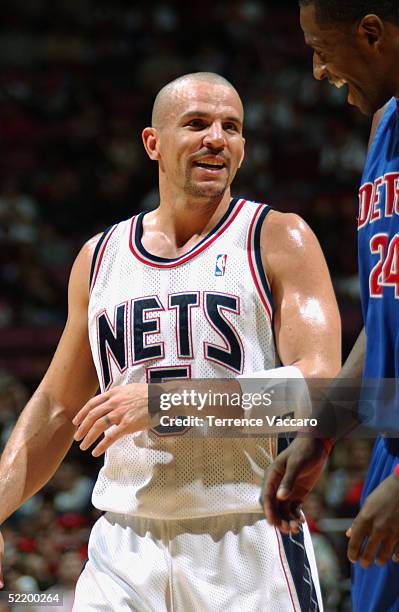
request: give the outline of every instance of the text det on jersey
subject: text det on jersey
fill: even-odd
[[[378,222],[382,222],[381,230],[376,226],[369,240],[370,253],[375,259],[375,263],[370,271],[369,280],[370,297],[377,298],[382,297],[384,287],[390,287],[395,298],[399,299],[399,234],[390,235],[386,222],[393,217],[399,215],[399,172],[389,172],[371,182],[367,182],[362,185],[359,191],[359,207],[358,230],[363,230]]]

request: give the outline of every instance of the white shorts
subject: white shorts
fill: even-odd
[[[298,536],[283,536],[267,523],[262,514],[223,515],[187,520],[157,520],[110,513],[106,513],[94,524],[89,543],[89,559],[77,583],[73,612],[125,612],[129,611],[150,612],[314,612],[322,610],[319,585],[313,551],[307,526]]]

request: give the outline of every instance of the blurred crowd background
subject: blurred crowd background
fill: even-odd
[[[232,81],[243,98],[245,109],[246,160],[234,184],[233,194],[265,202],[282,211],[293,211],[302,215],[316,232],[328,262],[342,313],[344,357],[361,327],[356,249],[357,190],[367,145],[369,121],[346,105],[346,91],[313,81],[310,52],[304,45],[295,3],[248,0],[220,0],[212,3],[150,2],[91,0],[16,0],[3,2],[0,30],[0,439],[3,446],[22,406],[44,373],[65,321],[67,280],[72,262],[83,242],[114,222],[158,205],[157,170],[146,156],[141,143],[141,130],[149,124],[153,99],[160,88],[179,74],[201,70],[217,71]],[[87,536],[97,515],[89,500],[98,463],[74,448],[50,484],[7,523],[3,531],[6,541],[6,573],[8,589],[36,590],[63,589],[70,610],[73,587],[86,555]],[[346,560],[344,530],[356,513],[370,450],[370,442],[358,440],[339,444],[319,487],[308,499],[307,512],[313,535],[328,611],[349,610],[349,568]]]

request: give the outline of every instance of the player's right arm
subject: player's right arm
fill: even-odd
[[[0,460],[0,525],[27,500],[43,487],[54,474],[71,446],[75,429],[71,421],[79,410],[97,390],[98,383],[89,345],[87,317],[89,278],[92,255],[98,238],[96,237],[84,246],[76,259],[71,272],[68,291],[68,320],[52,361],[41,383],[22,412],[8,441]],[[1,539],[0,546],[0,557],[3,548]]]

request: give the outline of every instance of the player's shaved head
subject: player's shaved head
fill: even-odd
[[[184,88],[188,88],[197,83],[205,82],[210,84],[219,85],[230,88],[236,92],[238,98],[240,99],[238,92],[230,82],[222,76],[216,73],[208,72],[197,72],[184,75],[175,79],[167,84],[160,90],[155,99],[152,112],[152,128],[161,129],[170,113],[174,108],[177,94]]]

